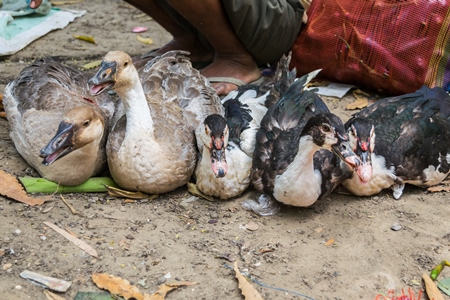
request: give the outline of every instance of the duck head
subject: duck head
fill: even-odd
[[[111,51],[106,54],[102,61],[99,69],[95,75],[88,80],[91,95],[98,95],[105,91],[112,89],[118,90],[123,86],[129,85],[135,79],[136,69],[132,63],[132,59],[127,53],[120,51]]]
[[[329,150],[333,152],[348,165],[353,169],[358,168],[361,162],[352,150],[349,144],[348,137],[341,119],[332,113],[321,113],[310,118],[304,128],[302,135],[306,133],[311,136],[314,143],[319,147]]]
[[[202,142],[204,146],[209,150],[211,163],[211,167],[213,172],[217,178],[224,177],[228,170],[228,165],[226,159],[226,148],[228,144],[229,135],[229,131],[227,123],[225,119],[221,116],[217,114],[212,114],[207,117],[204,122],[204,131],[201,136]]]
[[[76,150],[96,141],[99,143],[103,136],[105,126],[103,119],[92,107],[77,107],[68,111],[64,116],[63,121],[60,122],[58,129],[54,137],[49,142],[49,143],[40,150],[40,155],[43,159],[42,164],[49,166],[57,160]]]
[[[364,118],[355,118],[350,120],[347,124],[348,129],[347,130],[349,138],[349,143],[351,148],[361,161],[361,165],[355,170],[362,183],[367,183],[371,179],[373,171],[371,156],[373,152],[375,145],[375,131],[373,123],[370,119]]]

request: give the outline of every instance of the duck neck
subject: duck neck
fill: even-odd
[[[125,111],[127,118],[127,132],[130,130],[134,131],[138,128],[148,129],[153,134],[153,121],[148,103],[141,82],[136,71],[135,78],[131,79],[134,83],[131,87],[127,87],[116,89],[117,93],[122,100],[124,105]]]
[[[314,156],[315,152],[319,150],[319,148],[313,141],[311,135],[302,136],[300,140],[300,148],[293,162],[294,166],[298,173],[299,177],[307,177],[308,180],[317,179],[314,171]]]

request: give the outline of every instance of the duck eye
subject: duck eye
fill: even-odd
[[[124,62],[124,66],[125,68],[128,64],[128,61]]]
[[[324,124],[322,125],[323,131],[328,132],[332,131],[331,130],[331,129],[330,125],[326,124]]]
[[[83,123],[83,127],[85,127],[89,126],[90,122],[89,120],[85,120]]]

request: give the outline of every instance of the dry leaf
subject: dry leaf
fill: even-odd
[[[142,43],[150,45],[151,44],[153,44],[153,40],[150,38],[144,38],[139,35],[137,35],[137,40]]]
[[[50,300],[66,300],[66,299],[58,295],[47,290],[44,290],[44,293],[47,299]]]
[[[188,182],[186,185],[187,185],[188,192],[195,196],[199,197],[211,202],[215,201],[213,197],[206,195],[199,190],[198,189],[196,185],[196,184]]]
[[[332,238],[328,240],[324,245],[325,246],[330,246],[331,245],[336,241]]]
[[[92,279],[97,286],[102,289],[108,290],[111,294],[121,296],[126,299],[130,299],[132,298],[138,300],[144,300],[144,296],[139,290],[136,286],[130,284],[127,280],[105,273],[92,273]]]
[[[93,37],[92,36],[82,35],[78,35],[74,34],[73,37],[80,40],[86,41],[91,43],[96,44],[96,43]]]
[[[89,245],[87,244],[83,241],[77,238],[66,231],[60,228],[52,223],[48,222],[42,222],[60,234],[90,255],[96,257],[98,257],[97,251]]]
[[[370,95],[361,91],[362,90],[355,90],[354,92],[353,90],[353,95],[356,99],[355,102],[347,104],[347,109],[360,109],[366,107],[369,103],[369,97]]]
[[[450,186],[446,185],[435,185],[437,186],[432,186],[427,189],[427,191],[432,192],[449,192],[450,190]]]
[[[106,189],[107,189],[110,196],[118,197],[121,198],[140,199],[149,198],[149,200],[155,199],[158,195],[156,195],[149,197],[150,196],[140,192],[133,192],[124,190],[107,185],[104,185]]]
[[[58,1],[54,1],[52,0],[51,2],[52,6],[59,6],[69,4],[75,4],[83,2],[83,0],[72,0]]]
[[[427,273],[423,273],[422,277],[425,284],[426,293],[427,293],[429,299],[438,300],[445,300],[443,296],[436,285]]]
[[[98,67],[101,64],[102,60],[97,60],[86,64],[81,67],[85,69],[90,69]]]
[[[50,199],[44,199],[29,197],[23,187],[20,183],[15,177],[4,171],[0,170],[0,194],[4,196],[26,204],[31,205],[29,206],[42,205],[46,201]]]
[[[189,286],[197,284],[196,282],[176,282],[174,283],[169,283],[160,285],[158,291],[150,295],[146,294],[144,296],[144,300],[164,300],[167,293],[173,290],[183,286]]]
[[[0,117],[7,119],[6,118],[6,112],[2,111],[0,113]]]
[[[236,279],[237,277],[239,283],[239,287],[241,290],[242,295],[244,296],[246,300],[256,300],[260,299],[263,300],[262,296],[259,293],[247,280],[240,272],[237,265],[237,261],[234,264],[234,269],[236,273]]]

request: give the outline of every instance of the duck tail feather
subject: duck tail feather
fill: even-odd
[[[251,210],[255,212],[257,214],[261,216],[270,216],[274,215],[279,212],[281,208],[281,204],[269,196],[264,194],[262,194],[258,199],[258,201],[252,200],[246,200],[242,203],[242,207],[247,210]]]

